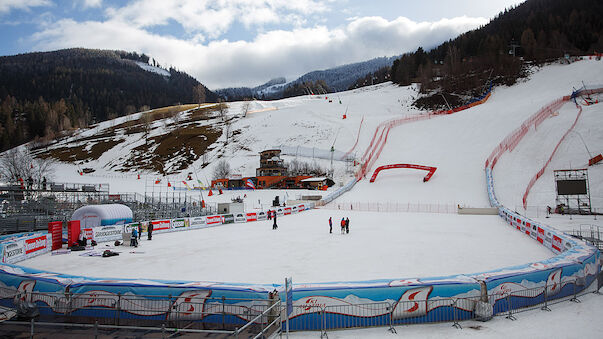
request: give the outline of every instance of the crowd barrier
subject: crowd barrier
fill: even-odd
[[[360,202],[338,201],[335,203],[325,206],[325,208],[335,210],[381,212],[394,212],[417,213],[441,213],[456,214],[458,210],[457,204],[420,203],[381,202]]]
[[[454,275],[442,277],[380,279],[364,281],[348,281],[293,284],[290,330],[305,330],[386,324],[391,325],[472,319],[506,313],[574,295],[585,290],[599,275],[601,266],[600,254],[597,249],[543,224],[537,223],[502,206],[495,197],[492,173],[495,161],[489,161],[485,167],[488,193],[491,204],[499,209],[499,215],[513,228],[547,247],[557,255],[542,261],[484,272]],[[202,313],[208,310],[219,309],[221,316],[248,321],[254,318],[253,308],[257,300],[267,300],[270,291],[279,290],[281,300],[285,299],[283,283],[250,284],[197,281],[130,279],[111,279],[71,276],[2,263],[0,267],[0,305],[13,307],[23,296],[36,297],[28,300],[46,306],[45,310],[54,314],[96,317],[112,317],[117,313],[123,318],[179,320],[202,322],[209,320]],[[205,216],[205,225],[237,221],[237,216]],[[75,300],[60,299],[54,295],[79,295]],[[174,229],[186,229],[186,222],[176,221]],[[169,300],[158,304],[154,296],[169,296]],[[292,207],[288,212],[285,207],[277,213],[294,213]],[[244,215],[252,219],[260,215]],[[176,308],[184,312],[170,312]]]
[[[530,179],[522,197],[522,200],[524,211],[527,207],[527,198],[531,189],[538,179],[543,175],[545,170],[550,163],[557,150],[561,144],[565,139],[569,133],[573,130],[577,123],[582,113],[582,107],[578,105],[578,112],[576,117],[573,123],[570,127],[564,134],[554,148],[551,154],[545,163],[539,171]]]

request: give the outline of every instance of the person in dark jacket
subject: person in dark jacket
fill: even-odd
[[[147,236],[148,234],[148,240],[152,240],[153,225],[154,224],[150,223],[148,225]]]
[[[330,216],[329,221],[329,230],[330,232],[328,233],[332,233],[332,219]]]
[[[274,221],[273,224],[273,230],[277,229],[278,228],[277,223],[277,217],[276,213],[274,213],[273,220]]]
[[[345,225],[346,233],[350,234],[349,233],[349,218],[346,218]]]
[[[142,231],[142,223],[139,223],[138,226],[138,237],[139,241],[141,239]]]

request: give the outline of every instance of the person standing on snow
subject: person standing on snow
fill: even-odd
[[[340,225],[341,227],[341,234],[345,234],[345,218],[342,218]]]
[[[153,224],[150,222],[149,221],[147,233],[148,237],[148,240],[152,240],[152,238]]]
[[[273,220],[274,221],[273,224],[273,230],[276,230],[278,228],[277,223],[277,215],[278,214],[274,213]]]
[[[345,225],[346,233],[350,234],[349,233],[349,218],[346,218]]]
[[[329,233],[332,233],[332,219],[330,216],[329,221],[329,226],[330,230]]]

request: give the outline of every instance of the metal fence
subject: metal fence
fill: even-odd
[[[347,210],[377,212],[403,212],[426,213],[443,213],[456,214],[458,211],[458,206],[455,204],[421,203],[411,203],[389,202],[334,202],[321,207],[322,208],[336,210]]]
[[[554,212],[554,207],[551,207],[551,213],[548,212],[548,206],[528,206],[524,209],[522,205],[515,205],[515,211],[520,211],[525,216],[531,218],[540,218],[547,217]],[[599,218],[603,218],[603,209],[599,208],[591,208],[591,215],[581,215],[581,217],[592,217],[595,221]],[[571,219],[578,214],[566,214],[568,213],[562,215],[564,215]],[[562,214],[554,214],[556,215],[560,215]]]
[[[40,315],[33,320],[22,318],[4,323],[31,327],[32,333],[46,327],[59,326],[78,326],[93,331],[108,329],[170,333],[210,333],[254,338],[265,337],[282,330],[285,317],[284,306],[279,299],[184,298],[169,296],[147,296],[90,294],[18,292],[13,289],[1,288],[0,306],[19,308],[19,303],[34,302]],[[603,279],[600,274],[594,283],[595,288],[587,288],[585,279],[580,278],[558,284],[488,295],[488,301],[483,301],[478,298],[444,298],[390,302],[379,302],[337,305],[295,305],[289,322],[292,331],[320,331],[321,337],[325,337],[328,330],[375,327],[384,327],[395,333],[395,326],[403,325],[433,323],[452,323],[453,327],[462,328],[461,322],[467,320],[487,320],[492,316],[503,316],[514,321],[518,312],[537,309],[551,311],[549,305],[565,301],[579,302],[581,297],[592,292],[597,293]],[[490,310],[488,314],[478,311],[485,306]]]
[[[603,227],[596,225],[585,224],[581,224],[578,229],[575,229],[570,232],[569,233],[573,236],[580,239],[585,241],[590,244],[596,247],[601,251],[603,251]]]
[[[23,325],[22,320],[32,321],[28,325],[33,333],[35,327],[45,327],[71,325],[98,331],[100,329],[139,330],[159,332],[208,333],[225,334],[244,337],[266,337],[275,332],[280,330],[282,321],[281,314],[282,305],[280,300],[254,299],[198,298],[182,298],[170,296],[105,295],[98,293],[91,294],[18,292],[13,289],[0,288],[0,292],[3,298],[0,302],[1,306],[23,309],[23,303],[34,303],[38,315],[33,319],[25,319],[22,315],[15,324]]]

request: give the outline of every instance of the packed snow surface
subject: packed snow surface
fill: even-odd
[[[396,279],[457,274],[484,271],[551,257],[552,253],[518,232],[512,232],[498,216],[470,216],[435,214],[342,212],[330,210],[316,210],[277,218],[278,230],[272,230],[272,221],[265,221],[226,225],[207,229],[154,235],[153,240],[143,240],[138,248],[120,246],[114,249],[121,255],[109,258],[80,256],[81,251],[59,256],[44,255],[23,263],[29,267],[57,270],[68,274],[105,277],[173,279],[200,281],[246,282],[255,283],[280,283],[285,276],[293,276],[298,283],[363,280],[387,278]],[[350,233],[341,234],[339,225],[342,217],[350,218]],[[333,233],[329,233],[328,217],[333,219]],[[512,242],[515,249],[508,250]],[[106,246],[100,245],[99,252]]]

